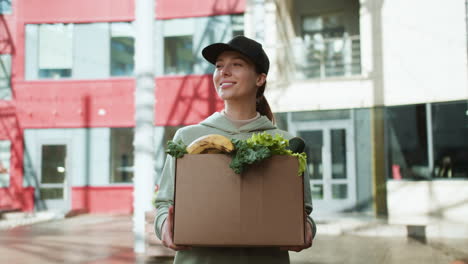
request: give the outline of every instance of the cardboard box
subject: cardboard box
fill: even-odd
[[[252,165],[241,175],[236,174],[229,166],[231,160],[230,156],[222,154],[202,154],[198,155],[186,155],[176,161],[174,228],[174,243],[178,245],[213,246],[295,246],[305,245],[305,222],[303,184],[303,177],[297,175],[298,169],[298,163],[297,158],[289,156],[274,156],[257,164]]]

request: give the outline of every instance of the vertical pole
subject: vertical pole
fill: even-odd
[[[386,181],[385,159],[384,120],[384,106],[374,106],[371,110],[371,141],[372,161],[371,159],[372,167],[372,174],[373,186],[372,191],[374,199],[373,206],[376,216],[388,216]]]
[[[432,116],[432,103],[427,103],[425,104],[426,110],[426,122],[427,126],[426,128],[427,138],[428,158],[429,175],[428,176],[432,178],[437,176],[434,173],[434,150],[433,137]]]
[[[155,13],[155,0],[135,0],[135,74],[136,78],[135,99],[135,129],[133,147],[134,145],[134,182],[133,203],[134,213],[133,218],[134,230],[134,252],[139,253],[144,253],[146,248],[145,233],[145,212],[152,210],[151,199],[154,183],[154,148],[153,139],[154,105],[155,101],[154,90],[153,39],[153,29]]]

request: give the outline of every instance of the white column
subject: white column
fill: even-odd
[[[153,191],[154,181],[154,146],[153,141],[154,103],[154,90],[153,39],[153,29],[155,14],[155,0],[136,0],[135,5],[135,30],[136,34],[135,43],[135,74],[136,78],[135,101],[135,117],[134,152],[134,190],[133,194],[134,202],[134,214],[133,218],[134,228],[134,251],[137,253],[144,253],[146,244],[145,239],[145,212],[152,210],[151,200]]]

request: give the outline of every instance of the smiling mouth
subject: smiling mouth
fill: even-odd
[[[220,88],[227,88],[232,86],[236,83],[227,82],[223,82],[225,83],[221,83],[219,87]]]

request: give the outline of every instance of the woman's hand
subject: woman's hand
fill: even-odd
[[[280,250],[285,250],[299,252],[312,246],[312,242],[313,242],[312,238],[313,236],[312,231],[312,227],[310,222],[306,220],[307,224],[306,225],[306,242],[304,246],[300,246],[284,247],[280,247]]]
[[[174,207],[170,205],[168,215],[162,227],[161,234],[162,232],[162,244],[166,247],[177,251],[180,250],[186,250],[191,248],[192,247],[184,246],[178,246],[173,243],[173,234],[174,212]]]

